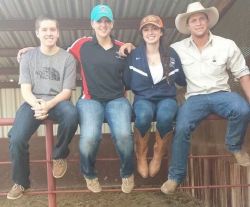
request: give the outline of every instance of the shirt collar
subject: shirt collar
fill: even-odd
[[[96,35],[93,35],[93,43],[95,44],[99,44],[97,39]],[[114,46],[115,44],[115,40],[113,36],[111,34],[110,38],[111,36],[111,40],[113,44]]]
[[[210,43],[212,46],[213,42],[214,36],[210,30],[209,32],[209,39],[205,46],[205,47],[209,45]],[[193,42],[191,35],[188,39],[187,37],[186,46],[187,47],[189,47],[196,44]]]

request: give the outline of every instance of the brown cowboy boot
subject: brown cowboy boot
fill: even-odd
[[[150,132],[150,130],[148,130],[146,134],[142,137],[140,132],[135,126],[134,129],[134,134],[135,146],[135,150],[137,161],[137,169],[139,173],[143,178],[147,178],[148,176],[148,166],[147,157],[148,147],[148,143]]]
[[[160,169],[161,163],[163,157],[167,152],[167,148],[170,142],[173,135],[173,132],[171,131],[166,134],[163,138],[161,138],[159,133],[157,129],[155,135],[155,137],[156,141],[154,145],[154,154],[152,159],[149,165],[149,174],[152,178],[153,177],[158,173]]]

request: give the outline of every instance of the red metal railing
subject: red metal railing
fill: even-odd
[[[45,133],[46,153],[46,160],[33,160],[29,162],[36,162],[40,163],[42,162],[46,162],[47,172],[47,192],[45,191],[40,190],[28,193],[31,194],[48,194],[48,207],[56,207],[56,190],[55,179],[53,178],[52,169],[52,159],[53,139],[53,122],[49,120],[47,120],[42,123],[45,125]],[[13,124],[14,120],[15,119],[9,118],[1,118],[0,121],[0,126],[8,126]],[[0,164],[10,164],[10,162],[7,162],[3,161],[5,162],[0,162]],[[0,191],[0,195],[6,195],[6,193],[1,193]]]
[[[46,135],[45,133],[46,147],[46,160],[30,160],[31,164],[33,162],[42,163],[46,163],[47,171],[47,191],[43,190],[39,190],[32,191],[26,194],[48,194],[48,207],[57,207],[56,200],[56,193],[84,193],[90,191],[86,189],[78,190],[80,189],[69,190],[65,189],[59,190],[61,189],[56,189],[56,184],[52,174],[52,160],[53,138],[53,121],[47,120],[42,123],[45,125]],[[249,187],[250,184],[236,184],[232,185],[216,185],[194,186],[181,186],[180,189],[205,189],[224,188],[245,187]],[[197,156],[190,155],[190,159],[216,159],[222,157],[228,157],[232,155],[203,155]],[[0,118],[0,126],[7,126],[13,124],[14,119],[10,118]],[[154,191],[159,190],[159,188],[149,187],[142,188],[137,188],[133,191]],[[206,120],[219,120],[224,119],[218,116],[214,115],[209,115]],[[120,189],[116,189],[112,188],[104,187],[103,191],[114,192],[120,191]],[[118,158],[100,158],[97,160],[105,160],[112,161],[120,159]],[[0,165],[7,164],[11,163],[7,161],[1,161]],[[72,159],[68,162],[76,162],[79,160]],[[6,195],[6,193],[0,192],[0,196]]]

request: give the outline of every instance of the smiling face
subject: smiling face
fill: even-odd
[[[50,48],[56,47],[56,43],[59,37],[59,32],[57,24],[57,22],[53,20],[43,20],[41,21],[40,21],[36,31],[36,34],[40,41],[41,46],[45,47]]]
[[[208,35],[209,28],[208,24],[209,22],[207,15],[204,13],[198,13],[191,15],[188,20],[187,24],[191,34],[194,37],[201,38],[207,35]]]
[[[113,21],[111,21],[106,17],[102,17],[100,20],[96,21],[92,21],[91,24],[92,28],[94,29],[95,33],[98,38],[106,38],[110,36],[113,26]]]
[[[148,24],[144,26],[143,26],[142,30],[142,34],[143,38],[147,45],[148,44],[154,44],[159,43],[160,39],[163,34],[162,29],[152,24]]]

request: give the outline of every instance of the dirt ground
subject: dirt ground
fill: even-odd
[[[90,193],[59,194],[57,197],[57,207],[204,207],[204,204],[200,201],[194,198],[188,194],[183,192],[179,192],[175,194],[171,195],[165,195],[160,192],[134,192],[127,194],[116,192],[103,192],[98,194]],[[0,206],[3,207],[44,207],[48,206],[47,199],[46,195],[43,196],[33,195],[31,196],[23,196],[22,198],[15,200],[8,200],[4,197],[0,197]]]

